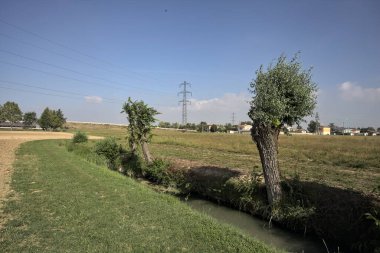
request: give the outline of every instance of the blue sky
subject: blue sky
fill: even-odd
[[[61,108],[68,120],[102,122],[126,123],[125,115],[120,114],[123,101],[130,97],[143,100],[160,111],[159,120],[181,123],[181,108],[178,104],[179,84],[185,80],[191,83],[192,96],[188,114],[188,122],[230,123],[234,112],[236,120],[248,120],[249,83],[255,76],[255,71],[262,64],[266,66],[282,54],[292,57],[296,52],[301,51],[301,60],[305,68],[313,67],[313,80],[319,85],[318,110],[322,122],[355,127],[380,126],[380,7],[380,1],[184,1],[67,1],[21,1],[1,0],[0,5],[0,104],[10,100],[18,103],[23,111],[36,111],[39,115],[46,106],[56,109]]]

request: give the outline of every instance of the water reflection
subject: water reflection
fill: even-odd
[[[297,234],[273,226],[269,229],[268,222],[261,220],[250,215],[224,206],[221,206],[209,201],[197,198],[189,198],[187,202],[191,207],[201,212],[203,212],[219,220],[239,228],[251,235],[255,238],[268,244],[287,251],[292,252],[318,253],[326,251],[322,241],[309,239]]]

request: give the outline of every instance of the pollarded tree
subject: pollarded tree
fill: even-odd
[[[129,146],[131,150],[134,154],[136,153],[137,145],[141,145],[144,157],[147,163],[149,164],[153,162],[153,159],[151,155],[149,150],[148,145],[152,137],[151,128],[152,130],[152,125],[156,120],[154,115],[160,114],[154,108],[150,107],[142,101],[132,101],[130,97],[128,100],[123,106],[123,112],[127,113],[127,118],[129,122],[128,132],[129,132],[128,140]]]
[[[8,101],[2,107],[2,116],[1,116],[4,120],[8,120],[11,124],[11,128],[13,129],[13,124],[22,120],[22,113],[17,103]]]
[[[253,122],[253,126],[251,130],[251,136],[257,147],[260,155],[266,186],[269,204],[272,204],[279,201],[282,196],[278,158],[278,138],[280,131],[284,124],[291,125],[300,123],[304,117],[312,114],[316,104],[316,96],[317,86],[311,79],[311,69],[307,71],[303,70],[298,60],[298,54],[289,62],[282,54],[274,65],[270,64],[265,72],[262,65],[256,72],[256,78],[250,84],[250,90],[253,95],[250,103],[251,107],[248,114]]]

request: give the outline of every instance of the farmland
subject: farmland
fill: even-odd
[[[300,180],[315,182],[333,187],[352,190],[380,197],[380,137],[356,136],[319,136],[299,135],[297,136],[280,136],[279,145],[279,157],[282,176],[289,179],[299,175]],[[175,160],[180,159],[194,161],[206,165],[241,169],[247,171],[261,172],[261,165],[259,155],[255,145],[248,134],[239,135],[223,134],[179,132],[155,129],[151,147],[153,156]],[[93,135],[106,136],[114,136],[126,146],[127,129],[117,126],[77,125],[69,125],[71,131],[81,130]]]

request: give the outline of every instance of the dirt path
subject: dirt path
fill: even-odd
[[[15,152],[21,143],[34,140],[53,139],[72,139],[73,134],[69,133],[55,132],[44,132],[22,131],[0,131],[0,214],[2,211],[3,204],[6,199],[6,197],[10,190],[10,183],[12,171],[12,165],[14,161],[15,157]],[[93,136],[89,136],[90,139],[102,139],[102,137]],[[0,219],[0,227],[2,222]]]

